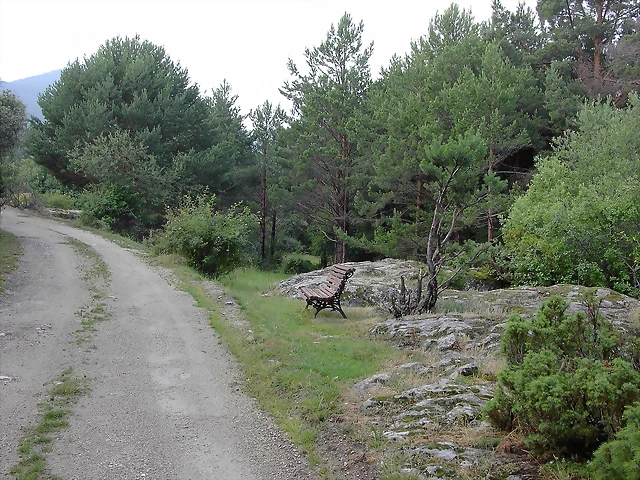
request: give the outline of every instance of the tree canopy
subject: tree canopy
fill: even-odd
[[[622,292],[638,295],[640,290],[640,167],[638,126],[640,122],[640,102],[637,95],[631,95],[628,108],[618,109],[605,104],[586,104],[579,113],[577,119],[578,129],[557,141],[553,154],[540,162],[527,192],[516,201],[505,224],[505,246],[508,252],[509,267],[517,283],[548,285],[556,283],[575,283],[591,286],[608,286]]]
[[[26,126],[26,109],[24,104],[9,90],[4,90],[0,95],[0,198],[3,196],[5,187],[5,178],[6,174],[5,163],[5,159],[19,144],[21,135]]]
[[[34,120],[27,149],[37,162],[46,167],[64,183],[81,186],[87,183],[87,177],[69,167],[70,151],[91,144],[97,137],[114,133],[119,130],[125,131],[137,142],[143,145],[162,168],[171,165],[177,154],[193,150],[200,151],[210,147],[212,143],[206,125],[209,109],[205,100],[200,96],[198,86],[190,84],[187,70],[172,62],[163,48],[141,39],[116,37],[100,47],[97,52],[82,61],[76,60],[63,69],[60,79],[46,90],[39,99],[44,121]]]
[[[296,181],[306,199],[300,206],[317,225],[320,231],[335,244],[334,262],[344,262],[347,258],[346,243],[339,233],[346,234],[351,230],[354,189],[352,176],[359,159],[357,126],[371,81],[369,66],[369,60],[373,51],[373,44],[364,47],[362,41],[363,23],[355,24],[350,15],[344,14],[336,26],[332,25],[325,40],[317,47],[304,50],[308,72],[302,73],[290,59],[288,66],[292,79],[284,84],[281,93],[292,102],[295,115],[291,127],[295,134],[295,154],[298,159],[297,168],[299,175]]]
[[[60,77],[40,98],[44,121],[33,120],[24,150],[69,186],[79,191],[79,203],[96,225],[143,234],[165,223],[167,208],[175,207],[181,195],[214,195],[217,208],[224,210],[242,202],[259,216],[255,242],[260,264],[266,265],[269,220],[272,260],[291,250],[313,253],[337,262],[391,256],[425,261],[425,290],[419,309],[433,308],[439,292],[453,280],[444,274],[452,252],[471,244],[495,245],[496,255],[486,267],[501,278],[519,283],[569,281],[610,286],[635,295],[638,289],[637,232],[624,224],[636,222],[634,205],[638,203],[634,154],[619,145],[633,145],[634,95],[628,96],[638,86],[638,0],[539,0],[536,11],[521,4],[512,12],[495,0],[490,22],[476,22],[471,11],[453,4],[430,19],[423,36],[412,42],[405,57],[394,56],[374,80],[369,65],[374,46],[363,42],[364,25],[345,13],[316,46],[305,49],[303,66],[288,62],[289,76],[280,91],[292,106],[291,116],[267,101],[248,115],[243,114],[230,84],[225,81],[206,96],[190,81],[187,70],[172,61],[162,47],[136,37],[110,39],[91,56],[69,64]],[[598,198],[597,209],[586,206],[589,195]],[[610,179],[608,175],[625,171],[624,180]],[[606,199],[606,190],[619,193]]]

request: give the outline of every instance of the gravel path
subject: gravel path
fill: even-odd
[[[72,366],[74,375],[90,378],[90,389],[74,407],[69,428],[58,434],[48,459],[51,472],[64,480],[71,479],[311,479],[317,478],[309,469],[305,458],[239,388],[241,372],[231,355],[218,342],[216,334],[208,325],[206,312],[196,307],[190,296],[173,288],[154,270],[128,251],[96,235],[7,208],[3,213],[2,227],[22,238],[25,253],[0,300],[0,438],[0,475],[9,478],[8,471],[17,461],[17,446],[25,426],[36,424],[38,404],[64,369]],[[103,287],[110,318],[100,323],[87,342],[77,344],[74,332],[81,326],[76,312],[92,300],[80,270],[82,261],[66,239],[71,236],[95,249],[109,268],[110,281]]]

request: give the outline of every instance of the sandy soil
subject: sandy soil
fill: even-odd
[[[51,382],[70,366],[75,376],[88,377],[90,388],[74,408],[69,428],[58,434],[47,460],[52,474],[66,479],[310,479],[317,478],[308,468],[306,459],[240,389],[241,371],[208,325],[206,313],[195,306],[192,297],[171,287],[158,271],[142,262],[136,255],[98,236],[52,221],[7,208],[3,213],[1,227],[21,237],[25,252],[15,273],[8,279],[7,290],[0,298],[0,438],[0,478],[11,478],[7,471],[18,462],[17,449],[24,428],[37,422],[37,405],[51,388]],[[100,324],[87,342],[77,344],[75,331],[81,326],[77,312],[92,299],[81,273],[82,260],[67,241],[70,236],[93,247],[108,266],[111,280],[103,287],[111,317]]]

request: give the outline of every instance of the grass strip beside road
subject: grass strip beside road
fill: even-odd
[[[96,329],[96,324],[100,322],[108,319],[111,315],[108,304],[102,301],[106,296],[105,287],[110,281],[110,273],[106,264],[96,250],[90,246],[72,237],[67,237],[67,241],[84,261],[81,266],[82,277],[91,295],[89,302],[82,307],[76,314],[81,320],[81,327],[76,332],[76,343],[81,344],[89,340]]]
[[[7,275],[16,269],[19,257],[22,253],[22,248],[18,237],[4,230],[0,229],[0,293],[4,292],[4,284]]]

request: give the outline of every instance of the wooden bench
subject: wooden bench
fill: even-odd
[[[329,308],[333,311],[337,311],[341,314],[343,318],[347,318],[340,304],[340,298],[348,280],[354,273],[356,269],[339,264],[331,266],[331,270],[325,283],[316,288],[303,287],[298,291],[307,304],[305,308],[308,308],[311,304],[315,309],[314,319],[321,310]]]

